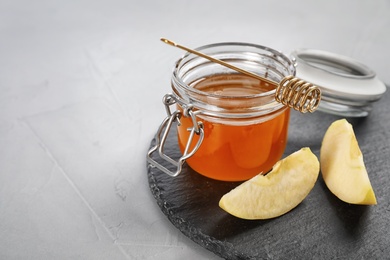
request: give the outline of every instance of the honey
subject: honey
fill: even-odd
[[[204,124],[204,139],[196,153],[186,160],[190,167],[201,174],[214,179],[229,181],[239,181],[246,180],[260,173],[267,173],[282,156],[286,145],[290,110],[286,106],[268,113],[251,118],[226,120],[213,116],[199,114],[196,119]],[[219,107],[223,108],[225,113],[231,113],[245,109],[249,101],[245,98],[270,92],[277,87],[241,74],[223,74],[204,77],[189,84],[192,88],[204,92],[206,98],[202,101],[207,102],[207,97],[213,96],[213,103],[217,102]],[[182,116],[178,128],[178,142],[182,153],[185,148],[190,134],[187,129],[192,127],[193,123],[191,118]],[[195,136],[190,149],[197,143],[199,137]]]
[[[277,101],[276,96],[276,84],[280,83],[286,77],[295,76],[295,67],[293,62],[285,55],[268,47],[249,43],[229,42],[231,43],[218,43],[202,46],[196,49],[204,54],[251,73],[248,77],[246,73],[242,73],[189,52],[176,61],[172,74],[171,81],[172,92],[165,95],[163,99],[167,116],[162,122],[156,134],[155,144],[148,152],[147,159],[151,166],[155,167],[173,177],[186,173],[182,164],[187,163],[194,170],[203,175],[214,179],[226,181],[241,181],[246,180],[260,173],[266,174],[282,156],[286,145],[290,111],[287,105]],[[169,149],[164,149],[170,130],[177,124],[178,143],[181,153],[180,157],[173,158]],[[257,78],[267,78],[263,81]],[[260,77],[253,77],[254,73]]]

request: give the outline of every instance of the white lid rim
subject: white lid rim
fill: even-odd
[[[386,87],[384,83],[378,79],[373,71],[366,66],[350,58],[324,51],[308,49],[300,49],[292,52],[292,59],[296,62],[297,70],[297,77],[316,85],[322,90],[325,95],[334,96],[347,99],[355,99],[373,101],[378,100],[386,91]],[[346,70],[350,70],[359,75],[340,73],[338,71],[341,67]],[[326,68],[317,66],[312,61],[314,60],[319,63],[326,64]],[[336,71],[327,70],[327,67],[332,67],[333,66]],[[321,58],[324,62],[322,63]]]

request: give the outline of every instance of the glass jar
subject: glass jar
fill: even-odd
[[[168,132],[173,120],[178,121],[177,130],[178,143],[183,156],[177,163],[178,169],[176,173],[167,172],[164,166],[159,168],[174,176],[180,172],[182,163],[186,160],[189,166],[197,172],[210,178],[226,181],[241,181],[246,180],[260,173],[268,172],[283,154],[286,146],[290,113],[290,109],[275,100],[275,90],[277,86],[249,77],[190,53],[186,53],[183,57],[176,62],[172,77],[172,93],[165,98],[168,116],[161,129],[166,128]],[[245,43],[218,43],[201,47],[196,50],[218,59],[270,79],[278,83],[286,76],[295,74],[295,68],[293,62],[285,55],[268,47]],[[168,161],[174,161],[163,153],[162,146],[159,150],[160,155]],[[162,139],[158,138],[157,142],[165,143],[166,132]],[[169,111],[172,104],[175,108],[175,112]]]

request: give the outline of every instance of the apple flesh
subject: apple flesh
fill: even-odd
[[[331,124],[325,134],[322,143],[320,153],[320,159],[322,176],[329,190],[336,196],[343,201],[352,204],[372,205],[377,203],[374,191],[371,185],[363,159],[363,156],[359,146],[351,124],[346,119],[340,119]]]
[[[227,212],[237,217],[244,219],[267,219],[277,217],[288,212],[301,203],[313,188],[318,177],[320,168],[318,159],[309,148],[303,148],[276,163],[271,172],[266,175],[260,174],[241,184],[226,194],[220,199],[219,206]]]

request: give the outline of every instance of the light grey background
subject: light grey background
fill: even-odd
[[[272,47],[287,54],[298,47],[321,49],[352,57],[371,67],[386,84],[390,85],[390,1],[340,0],[252,1],[210,0],[188,1],[152,1],[116,0],[44,1],[0,0],[0,259],[212,259],[217,257],[197,245],[177,231],[160,211],[149,190],[146,176],[145,156],[149,143],[164,115],[161,97],[170,90],[170,75],[174,61],[184,53],[180,50],[170,47],[160,42],[159,37],[166,37],[190,47],[225,41],[251,42]]]

